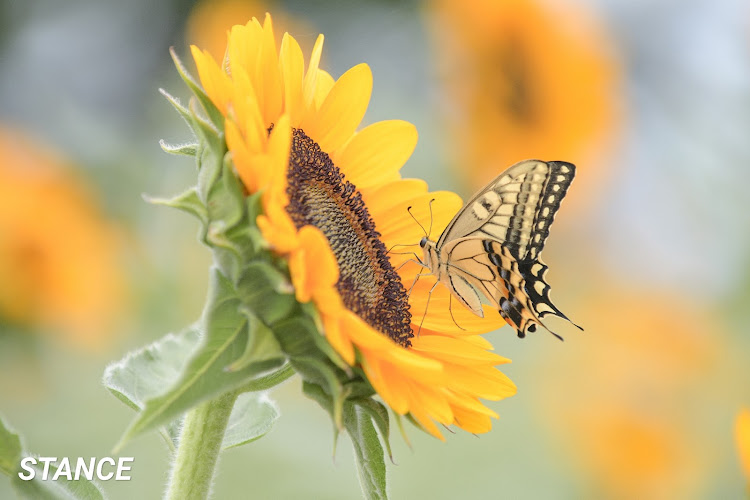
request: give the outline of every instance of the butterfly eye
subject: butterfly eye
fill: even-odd
[[[424,248],[426,245],[428,239],[426,238],[428,237],[422,237],[419,244],[421,248]]]

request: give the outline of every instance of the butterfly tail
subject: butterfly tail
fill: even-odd
[[[572,321],[560,310],[552,303],[550,296],[551,287],[544,279],[548,267],[538,259],[530,259],[519,262],[519,270],[525,281],[524,288],[533,305],[536,314],[541,318],[550,314],[564,319],[582,331],[584,329]]]

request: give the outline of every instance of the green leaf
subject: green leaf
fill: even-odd
[[[200,335],[195,325],[178,334],[169,334],[152,344],[129,355],[124,359],[107,367],[104,376],[104,385],[119,399],[135,411],[142,411],[146,401],[160,395],[166,387],[172,386],[178,378],[190,355],[200,343]],[[258,439],[268,432],[278,417],[278,412],[273,402],[263,393],[246,393],[240,395],[230,417],[229,428],[233,433],[224,437],[224,448],[237,446]],[[177,447],[179,436],[180,419],[176,419],[161,428],[162,435],[173,449]]]
[[[19,466],[22,450],[20,438],[17,434],[10,430],[1,415],[0,417],[0,471],[10,475],[15,473]]]
[[[143,409],[146,401],[160,395],[166,387],[172,386],[177,379],[190,356],[200,343],[200,333],[196,324],[177,334],[168,334],[150,345],[129,354],[123,360],[111,364],[106,368],[103,378],[103,384],[114,395],[128,406],[138,412]],[[172,420],[159,430],[172,449],[176,446],[179,430],[179,420]]]
[[[147,400],[142,411],[128,429],[119,443],[118,448],[134,437],[148,430],[167,424],[189,409],[206,400],[217,397],[242,385],[281,365],[284,361],[281,352],[278,358],[253,363],[237,371],[229,372],[224,369],[242,356],[248,341],[247,321],[240,310],[241,304],[237,297],[231,284],[216,268],[212,268],[208,300],[201,321],[203,333],[200,345],[192,355],[175,383],[159,396]]]
[[[65,474],[60,475],[55,481],[51,480],[60,467],[53,465],[49,465],[48,479],[43,481],[44,464],[28,465],[35,470],[35,477],[30,480],[23,480],[16,474],[12,480],[12,484],[19,495],[30,500],[69,500],[73,499],[88,500],[102,500],[106,498],[103,492],[97,484],[82,477],[77,480],[68,480]],[[71,466],[71,474],[75,473],[75,462]]]
[[[22,452],[23,447],[20,436],[11,430],[9,426],[1,416],[0,419],[0,471],[11,477],[11,483],[21,497],[36,500],[97,500],[106,498],[98,485],[81,477],[77,480],[67,480],[66,476],[62,475],[55,481],[51,480],[59,468],[54,465],[50,464],[48,471],[48,480],[42,480],[44,465],[27,463],[25,467],[32,467],[35,471],[34,479],[24,480],[19,477],[19,472],[28,477],[29,472],[21,468],[21,460],[24,455],[30,456]],[[69,470],[74,474],[74,467]]]
[[[354,447],[360,483],[364,496],[368,500],[387,500],[386,477],[386,469],[383,449],[375,426],[369,414],[358,405],[347,403],[344,409],[344,425],[351,438]]]
[[[275,404],[269,399],[265,393],[244,393],[238,397],[233,408],[227,428],[225,432],[222,448],[226,449],[239,446],[257,440],[269,432],[279,416],[279,412]]]

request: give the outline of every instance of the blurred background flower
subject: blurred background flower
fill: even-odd
[[[100,208],[74,171],[41,144],[36,143],[20,132],[0,126],[0,279],[0,324],[30,330],[37,328],[57,331],[81,347],[100,347],[111,335],[117,312],[122,309],[124,281],[125,277],[118,259],[119,248],[123,245],[116,226],[105,220]]]
[[[730,432],[738,409],[750,401],[750,212],[746,207],[750,157],[750,44],[747,34],[750,6],[746,1],[511,0],[474,2],[365,0],[346,2],[187,0],[36,2],[0,2],[0,120],[10,129],[23,129],[78,168],[55,189],[85,180],[98,224],[123,228],[124,273],[133,299],[126,302],[117,351],[134,347],[195,320],[203,303],[209,255],[196,241],[197,225],[181,214],[142,203],[140,193],[171,195],[176,186],[191,184],[194,174],[190,161],[162,154],[156,140],[185,141],[184,125],[155,89],[182,90],[167,51],[172,45],[185,56],[189,43],[215,47],[220,58],[228,25],[272,11],[278,35],[289,28],[308,54],[319,32],[327,34],[323,66],[335,77],[362,61],[372,68],[375,87],[364,125],[393,117],[416,124],[421,140],[402,174],[428,179],[431,190],[452,189],[466,196],[513,162],[529,157],[573,161],[580,171],[559,214],[544,253],[555,303],[587,331],[551,323],[567,339],[562,343],[541,333],[519,341],[508,327],[488,336],[499,352],[513,360],[506,371],[518,386],[518,395],[493,408],[503,415],[491,433],[478,438],[458,433],[442,444],[411,431],[414,452],[393,438],[396,465],[389,471],[393,498],[741,498],[748,481],[738,464],[737,442]],[[30,449],[54,455],[107,455],[131,416],[98,385],[103,367],[112,356],[58,349],[51,336],[41,337],[30,363],[10,363],[18,349],[0,334],[0,410],[26,434]],[[302,398],[294,381],[276,391],[282,414],[276,431],[250,446],[230,451],[221,463],[216,498],[233,498],[253,487],[257,497],[349,498],[357,488],[350,450],[342,441],[333,465],[328,420],[315,404]],[[112,498],[152,497],[163,483],[167,454],[155,436],[138,440],[124,451],[135,456],[133,481],[105,485]],[[46,394],[31,401],[21,396],[35,384],[46,384]],[[0,218],[17,223],[26,219],[5,211]],[[0,497],[8,496],[8,485],[0,481]]]
[[[498,174],[498,165],[509,165],[528,158],[551,160],[575,158],[580,172],[576,200],[592,197],[593,193],[582,194],[582,189],[595,190],[600,184],[594,183],[609,170],[602,161],[621,123],[620,63],[601,20],[583,5],[568,2],[560,4],[535,0],[480,0],[464,4],[439,0],[426,4],[434,45],[435,63],[446,92],[442,103],[445,110],[443,121],[451,125],[447,130],[455,147],[450,156],[469,175],[463,180],[467,188],[478,189]]]
[[[744,407],[738,414],[736,419],[735,430],[740,466],[746,478],[748,492],[750,495],[750,410]]]

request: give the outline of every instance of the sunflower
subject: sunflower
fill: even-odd
[[[488,310],[483,321],[461,307],[450,307],[449,293],[442,287],[433,288],[434,277],[418,275],[420,267],[409,260],[413,255],[388,249],[417,242],[425,234],[409,213],[440,231],[461,206],[461,199],[451,192],[429,192],[423,180],[402,179],[399,171],[416,147],[416,127],[401,120],[382,121],[357,130],[369,104],[373,77],[366,63],[355,66],[336,79],[319,67],[324,37],[319,35],[306,66],[298,41],[285,32],[278,48],[269,14],[262,24],[256,19],[230,29],[225,59],[219,64],[207,51],[191,46],[202,88],[223,116],[226,143],[238,175],[249,193],[262,192],[263,213],[256,221],[272,251],[286,259],[298,301],[315,304],[324,336],[346,363],[361,370],[382,399],[399,415],[410,414],[426,431],[443,440],[437,424],[454,425],[474,433],[488,432],[495,414],[480,399],[499,400],[515,393],[515,385],[495,367],[510,360],[490,352],[492,345],[479,335],[505,324],[497,312]]]

